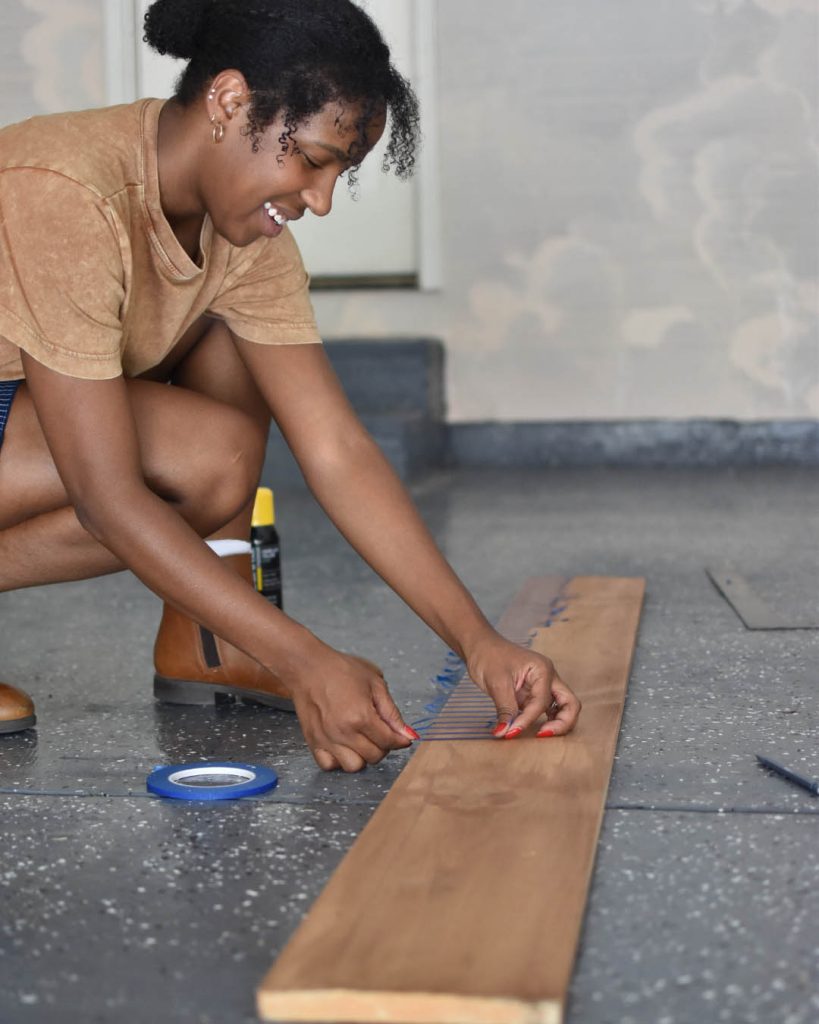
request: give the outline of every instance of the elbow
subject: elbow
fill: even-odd
[[[98,503],[85,497],[73,502],[74,511],[78,521],[85,531],[97,541],[107,546],[106,541],[110,531],[108,523],[108,518]]]
[[[344,435],[328,438],[322,443],[314,446],[298,461],[306,481],[311,488],[353,476],[360,468],[370,466],[375,462],[386,461],[379,446],[367,431],[363,428],[359,431],[352,431]]]
[[[127,510],[135,508],[137,496],[124,493],[125,489],[118,487],[114,499],[109,488],[81,488],[71,499],[76,517],[83,529],[98,542],[111,550],[116,544],[117,537],[121,536],[123,526],[126,522]]]

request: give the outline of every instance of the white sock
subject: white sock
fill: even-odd
[[[240,554],[246,554],[251,552],[251,546],[249,542],[236,539],[219,539],[206,541],[207,545],[218,555],[221,557]]]

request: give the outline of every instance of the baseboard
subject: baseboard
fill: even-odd
[[[446,423],[445,350],[439,339],[419,337],[382,339],[345,338],[326,341],[326,351],[356,411],[402,478],[411,479],[438,468],[633,466],[680,468],[779,465],[814,467],[819,465],[819,419],[741,421],[724,419],[656,419]],[[300,472],[275,427],[271,434],[265,471],[266,483],[288,485],[299,482]]]
[[[682,468],[715,468],[781,465],[819,467],[819,421],[780,421],[662,420],[439,424],[420,416],[391,417],[365,414],[363,420],[401,477],[407,481],[439,468],[528,468],[618,466]],[[302,482],[299,470],[276,429],[272,429],[263,481],[270,486],[298,486]]]
[[[779,465],[819,466],[819,420],[778,420],[745,422],[725,420],[692,419],[688,420],[647,420],[449,424],[446,430],[445,464],[451,467],[561,467],[602,466],[709,467]]]

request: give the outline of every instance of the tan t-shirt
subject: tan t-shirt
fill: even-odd
[[[297,246],[287,229],[276,239],[262,238],[243,248],[235,247],[215,232],[207,215],[202,230],[198,265],[190,258],[174,234],[161,209],[157,164],[157,127],[163,100],[150,99],[116,107],[34,118],[0,130],[0,380],[23,378],[20,348],[49,368],[71,376],[92,379],[136,376],[158,364],[184,332],[203,313],[223,319],[236,334],[251,341],[268,344],[299,344],[320,342],[308,293],[308,281]]]

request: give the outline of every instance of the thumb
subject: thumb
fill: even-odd
[[[418,733],[405,723],[385,684],[373,688],[373,703],[380,718],[399,735],[410,740],[420,740]]]
[[[497,711],[497,723],[493,731],[493,736],[499,737],[506,736],[518,712],[518,705],[513,682],[510,678],[492,695]]]

